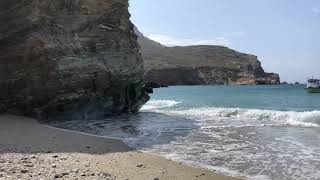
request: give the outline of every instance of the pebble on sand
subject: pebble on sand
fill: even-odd
[[[137,167],[143,167],[145,166],[141,163],[139,163],[138,162]]]
[[[20,172],[24,174],[28,172],[28,170],[24,169],[20,171]]]
[[[61,174],[58,174],[54,175],[54,178],[62,178],[64,176]]]

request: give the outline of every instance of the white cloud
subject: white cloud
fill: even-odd
[[[180,46],[199,45],[215,45],[228,46],[231,44],[229,40],[227,38],[223,37],[217,37],[213,39],[206,40],[192,39],[181,38],[173,37],[165,35],[150,35],[147,37],[166,46]]]
[[[318,8],[312,8],[312,10],[313,14],[317,16],[320,15],[320,9]]]

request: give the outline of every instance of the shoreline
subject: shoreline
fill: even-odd
[[[99,136],[57,128],[41,124],[35,119],[10,115],[0,115],[0,179],[76,179],[99,179],[142,180],[146,179],[154,180],[158,179],[191,180],[195,179],[204,180],[238,180],[239,178],[220,175],[208,170],[188,166],[165,158],[157,155],[137,151],[127,146],[121,139]]]

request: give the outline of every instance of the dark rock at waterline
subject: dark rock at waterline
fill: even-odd
[[[143,62],[139,52],[139,47],[132,23],[129,21],[128,0],[100,0],[90,1],[68,0],[39,0],[1,0],[0,5],[0,88],[0,112],[5,111],[16,114],[45,118],[95,118],[127,112],[136,112],[149,98],[143,79]]]
[[[168,85],[166,84],[162,84],[154,82],[147,82],[146,85],[148,87],[153,88],[151,89],[158,88],[168,87]]]
[[[153,82],[148,82],[146,83],[147,87],[156,88],[160,88],[161,86],[161,84]]]
[[[0,103],[0,113],[4,113],[6,110],[5,106],[4,105]]]

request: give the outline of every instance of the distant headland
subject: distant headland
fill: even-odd
[[[251,85],[261,85],[280,84],[280,75],[273,73],[266,73],[262,67],[260,62],[257,57],[258,56],[238,52],[229,48],[221,46],[204,45],[198,46],[185,46],[167,47],[144,36],[136,26],[135,31],[138,37],[138,41],[141,47],[141,52],[144,60],[145,72],[145,77],[146,81],[168,85],[203,85],[226,84]]]

